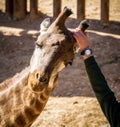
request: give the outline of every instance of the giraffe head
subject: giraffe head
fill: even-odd
[[[48,18],[44,20],[41,24],[41,29],[40,31],[41,33],[38,38],[35,44],[35,49],[31,59],[30,65],[31,69],[29,77],[28,84],[30,88],[33,92],[39,93],[45,89],[46,88],[51,88],[53,89],[55,87],[58,76],[58,74],[63,68],[67,66],[67,64],[72,64],[72,62],[74,58],[74,46],[76,42],[73,36],[73,33],[66,28],[65,26],[65,22],[68,17],[72,14],[71,10],[65,7],[63,11],[63,12],[60,13],[54,22],[50,25],[50,19]]]

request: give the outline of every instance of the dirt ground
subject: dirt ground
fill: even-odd
[[[32,126],[33,127],[108,127],[108,123],[106,119],[102,113],[98,103],[97,102],[89,82],[85,69],[84,64],[79,54],[77,54],[75,58],[72,66],[69,66],[65,69],[59,74],[59,83],[53,92],[44,110]],[[29,62],[34,49],[34,43],[37,37],[35,34],[39,31],[39,25],[45,17],[52,17],[52,0],[39,0],[39,9],[41,13],[39,18],[35,20],[30,21],[29,14],[24,20],[18,21],[13,21],[8,19],[4,12],[5,10],[4,5],[4,1],[0,1],[0,83],[9,77],[11,77],[17,73],[21,72],[25,67],[29,65]],[[100,1],[96,0],[86,0],[86,17],[89,21],[90,26],[87,31],[89,33],[91,40],[91,46],[93,50],[94,55],[107,80],[110,87],[115,93],[118,100],[120,100],[120,0],[110,1],[110,22],[109,27],[104,28],[100,22]],[[70,7],[73,11],[74,14],[66,21],[66,26],[70,28],[76,28],[79,22],[76,18],[76,5],[75,0],[64,0],[62,4],[62,8],[66,6]]]

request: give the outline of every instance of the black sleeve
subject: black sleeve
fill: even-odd
[[[85,62],[86,70],[88,74],[89,79],[91,83],[92,87],[100,105],[103,111],[103,112],[111,125],[111,127],[120,127],[120,103],[117,102],[113,92],[111,90],[107,84],[107,83],[104,76],[101,71],[93,56],[92,56],[85,60]]]

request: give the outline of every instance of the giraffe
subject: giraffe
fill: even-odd
[[[1,106],[0,113],[0,126],[7,127],[28,127],[32,124],[37,115],[40,115],[39,114],[39,112],[41,112],[45,105],[47,101],[47,96],[48,98],[50,93],[49,89],[47,89],[42,93],[37,96],[30,92],[31,91],[26,90],[25,86],[26,86],[28,82],[27,82],[30,71],[30,67],[31,66],[27,67],[21,72],[17,74],[13,77],[6,80],[0,84],[0,108]],[[41,35],[45,33],[50,24],[50,20],[51,19],[47,18],[41,23],[40,28],[40,33]],[[35,115],[33,111],[29,108],[30,107],[30,102],[32,104],[31,108],[32,108],[36,107],[35,111]],[[25,105],[26,107],[26,109],[22,111],[21,108],[22,107],[24,108],[24,105]],[[17,116],[14,116],[16,111],[20,113],[17,113]],[[11,107],[15,108],[12,110],[8,109]],[[28,101],[23,98],[26,97],[27,96]],[[25,117],[24,118],[24,114],[21,113],[23,112],[25,113]],[[7,109],[6,110],[7,104],[9,108]],[[21,93],[23,90],[23,96]],[[12,106],[11,103],[14,102],[14,103]],[[27,108],[27,104],[26,106],[27,103],[29,105]],[[33,98],[30,100],[31,96]],[[19,106],[16,108],[17,104]],[[12,116],[12,118],[8,118],[11,116]],[[7,113],[6,117],[5,114],[5,113]],[[15,98],[11,98],[11,96],[13,97]],[[21,97],[19,95],[20,93]],[[23,106],[22,102],[24,104]],[[5,110],[2,109],[6,108],[5,109]],[[40,101],[41,103],[38,102]],[[3,97],[4,95],[4,99]],[[5,115],[5,119],[4,117]],[[37,111],[37,114],[36,113]]]
[[[0,126],[5,127],[30,127],[30,126],[40,114],[44,108],[48,100],[51,93],[57,84],[58,78],[58,73],[69,64],[72,64],[74,57],[74,46],[76,42],[73,36],[73,33],[65,27],[65,22],[66,20],[72,13],[71,9],[65,7],[63,11],[59,14],[55,21],[51,24],[49,19],[45,20],[41,25],[41,28],[43,28],[43,34],[41,29],[41,33],[38,37],[37,41],[35,43],[35,49],[31,58],[30,62],[30,66],[26,68],[26,69],[16,76],[11,79],[9,79],[4,82],[0,85]],[[44,23],[45,25],[45,30],[44,27]]]

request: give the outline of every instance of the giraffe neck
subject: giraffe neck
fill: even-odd
[[[1,83],[0,84],[0,93],[6,91],[4,90],[8,90],[10,87],[14,86],[20,82],[21,82],[22,79],[24,79],[25,75],[28,75],[30,68],[30,66],[27,67],[22,71],[21,72],[16,74],[16,75],[11,78],[9,78]]]
[[[21,79],[18,80],[20,81],[15,83],[17,84],[11,85],[11,86],[0,93],[0,115],[1,113],[0,120],[0,125],[6,127],[26,127],[32,124],[39,114],[40,114],[44,107],[50,95],[51,91],[51,90],[47,88],[39,94],[36,94],[30,91],[27,84],[28,80],[29,70]]]

